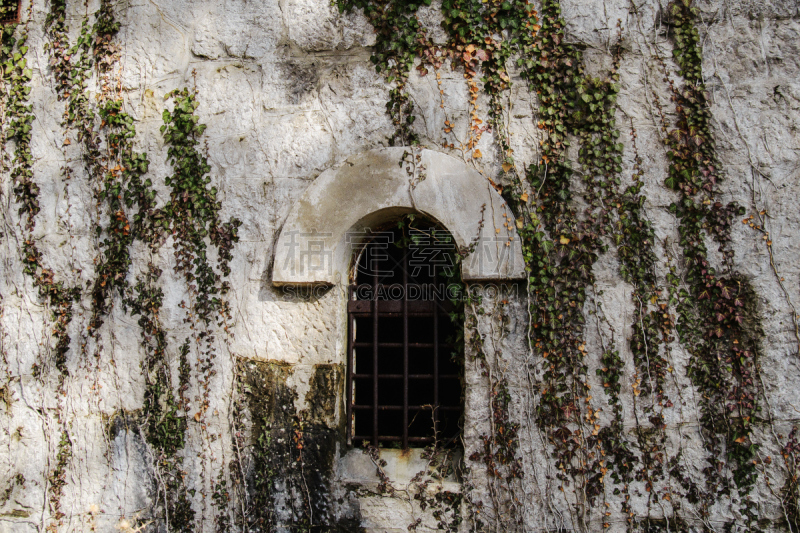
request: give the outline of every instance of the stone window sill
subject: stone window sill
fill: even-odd
[[[395,488],[399,490],[408,490],[413,478],[419,473],[429,471],[429,460],[422,457],[423,449],[413,449],[405,450],[381,448],[379,457],[388,463],[383,468]],[[375,464],[364,449],[351,449],[340,460],[339,475],[343,483],[357,485],[367,489],[376,490],[380,482]],[[439,490],[453,492],[461,492],[461,485],[456,470],[440,482],[436,480],[427,488],[430,490],[437,486]],[[461,463],[462,453],[459,449],[454,453],[450,463],[457,466]],[[432,478],[426,477],[423,480]]]

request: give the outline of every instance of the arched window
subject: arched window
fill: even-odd
[[[348,371],[347,396],[349,441],[356,446],[364,443],[386,447],[419,447],[437,440],[442,445],[453,445],[459,437],[462,409],[463,351],[459,343],[464,326],[457,305],[461,284],[454,240],[449,233],[433,224],[410,215],[400,220],[394,227],[366,234],[355,256],[348,301]]]
[[[426,149],[387,147],[359,153],[319,175],[295,203],[281,229],[271,259],[266,251],[273,286],[286,288],[288,294],[318,288],[337,299],[336,332],[342,335],[330,341],[323,351],[337,350],[331,361],[342,366],[347,377],[344,398],[345,416],[337,419],[348,444],[359,446],[364,443],[401,448],[421,446],[434,440],[434,426],[440,443],[476,438],[475,431],[488,415],[464,400],[475,397],[473,368],[463,368],[463,351],[452,358],[453,347],[446,344],[463,334],[463,324],[451,322],[448,298],[440,296],[441,290],[416,295],[400,288],[424,286],[427,269],[416,270],[411,263],[414,253],[435,262],[437,241],[418,236],[419,251],[410,250],[411,234],[395,224],[404,216],[423,213],[440,228],[445,228],[460,249],[468,252],[453,273],[472,286],[499,281],[524,280],[527,276],[516,225],[505,202],[486,177],[456,158]],[[384,228],[391,220],[394,243],[384,247],[374,230]],[[342,447],[343,459],[359,464],[366,457],[360,450]],[[396,266],[390,275],[380,273],[380,262]],[[487,325],[488,316],[475,316],[478,327]],[[368,261],[378,253],[390,256],[378,261]]]

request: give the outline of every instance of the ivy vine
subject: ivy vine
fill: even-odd
[[[175,173],[166,179],[166,185],[171,187],[170,200],[162,209],[159,217],[163,228],[171,233],[174,239],[177,270],[183,274],[192,292],[196,294],[194,313],[206,325],[215,320],[221,327],[229,317],[229,307],[224,298],[230,287],[229,282],[224,279],[230,272],[229,264],[234,244],[238,241],[238,228],[242,223],[234,217],[225,223],[220,220],[221,203],[217,198],[217,187],[211,186],[210,167],[204,155],[199,152],[200,138],[206,126],[199,123],[198,118],[194,113],[198,105],[195,95],[187,89],[171,91],[166,97],[175,99],[173,111],[165,110],[163,114],[164,125],[160,128],[168,145],[168,157]],[[208,258],[206,238],[216,248],[218,273]]]
[[[600,516],[608,528],[607,493],[622,494],[621,509],[629,529],[664,529],[649,513],[650,506],[671,500],[671,514],[664,510],[665,527],[686,528],[679,500],[699,505],[703,515],[723,497],[740,507],[749,530],[757,528],[758,510],[751,496],[763,463],[753,429],[760,423],[758,352],[761,330],[752,285],[734,266],[730,224],[744,209],[721,201],[721,171],[703,76],[698,13],[691,0],[673,0],[665,13],[680,79],[668,82],[676,117],[672,124],[654,94],[666,136],[669,164],[665,185],[679,196],[669,208],[679,222],[684,278],[674,265],[659,273],[654,228],[645,215],[642,164],[632,123],[630,145],[634,155],[629,184],[624,185],[623,148],[617,116],[621,43],[612,47],[612,68],[599,77],[586,73],[581,45],[569,41],[558,0],[542,0],[540,14],[528,0],[441,0],[446,44],[434,44],[417,13],[432,1],[337,0],[340,11],[362,10],[377,34],[372,60],[390,87],[387,111],[395,129],[390,144],[419,145],[408,82],[414,67],[423,77],[433,71],[443,96],[440,70],[445,63],[462,73],[468,88],[469,137],[459,148],[467,158],[481,159],[477,146],[483,135],[493,135],[502,171],[489,179],[510,205],[527,266],[531,322],[529,336],[540,370],[532,387],[536,419],[555,463],[557,485],[581,529]],[[199,122],[197,93],[186,89],[170,91],[161,129],[172,169],[167,203],[158,209],[147,155],[134,150],[135,120],[126,112],[121,89],[113,74],[119,56],[115,40],[119,29],[110,0],[102,0],[98,11],[83,20],[76,42],[70,43],[65,0],[52,0],[45,24],[50,74],[65,108],[63,149],[81,156],[64,164],[63,181],[87,175],[97,202],[93,222],[97,245],[95,271],[88,290],[93,307],[86,332],[96,339],[116,300],[138,321],[142,337],[145,392],[141,413],[144,438],[154,455],[161,517],[171,530],[192,531],[196,518],[181,456],[192,420],[202,422],[209,407],[209,387],[215,372],[216,331],[229,332],[228,276],[241,221],[221,219],[222,206],[202,144],[205,126]],[[24,270],[50,311],[54,338],[53,359],[61,390],[66,379],[73,305],[84,294],[47,265],[34,235],[40,192],[32,172],[31,134],[34,117],[29,100],[32,72],[27,63],[27,28],[8,24],[0,31],[4,139],[23,237],[20,251]],[[512,529],[522,525],[515,485],[523,477],[518,423],[512,413],[510,388],[504,376],[490,376],[485,337],[478,332],[477,317],[485,312],[480,301],[468,300],[466,344],[487,373],[492,433],[480,436],[480,449],[467,459],[487,471],[496,519]],[[605,394],[592,393],[586,342],[586,306],[598,298],[593,271],[597,258],[614,247],[623,279],[633,287],[630,346],[635,375],[625,377],[619,348],[603,345],[596,374]],[[271,430],[259,420],[252,449],[258,475],[249,481],[240,458],[230,462],[231,488],[222,468],[212,481],[216,529],[224,532],[236,525],[261,528],[276,524],[265,495],[273,481]],[[690,355],[688,374],[700,395],[702,433],[707,452],[702,484],[695,481],[683,464],[683,451],[667,456],[665,411],[674,406],[666,391],[673,372],[669,352],[676,335]],[[152,263],[137,270],[130,249],[138,239],[154,252],[169,241],[191,300],[182,304],[191,333],[178,350],[178,375],[172,377],[162,313],[161,270]],[[538,99],[539,115],[535,123],[542,135],[535,162],[519,171],[506,124],[504,101],[512,82],[512,69]],[[485,527],[486,509],[469,495],[427,490],[445,477],[440,471],[434,478],[415,477],[419,506],[431,508],[440,528],[453,531],[462,525],[455,508],[466,503],[474,527]],[[73,449],[63,414],[47,499],[56,522],[64,518],[59,506]],[[789,527],[798,527],[797,434],[793,429],[780,450],[788,475],[781,495]],[[232,522],[225,510],[232,499],[246,500],[247,481],[258,491],[256,513]],[[303,461],[304,419],[294,415],[285,445],[292,460]],[[631,483],[641,482],[647,492],[648,515],[636,518],[631,501]],[[635,427],[625,428],[622,403],[630,381]],[[376,450],[372,451],[385,494],[395,493]],[[0,20],[16,17],[17,2],[0,0]],[[482,122],[478,101],[481,91],[488,96],[487,123]],[[454,149],[451,122],[445,120],[443,145]],[[507,323],[502,306],[490,312],[502,329]],[[603,401],[612,409],[609,424],[599,423]],[[713,263],[708,243],[715,242],[722,262]],[[33,373],[41,378],[50,361],[38,361]],[[436,467],[444,465],[436,448],[428,451]],[[237,418],[234,445],[244,447]],[[93,81],[101,89],[96,101],[89,97]],[[210,440],[200,423],[203,446]]]
[[[568,42],[558,0],[543,0],[540,16],[528,1],[443,0],[443,24],[449,41],[441,46],[432,44],[417,17],[421,2],[339,1],[340,10],[362,9],[378,35],[372,60],[395,86],[387,109],[401,132],[393,141],[420,142],[412,131],[413,107],[402,107],[407,75],[415,65],[422,76],[434,69],[441,88],[439,70],[445,60],[463,71],[470,93],[470,140],[462,149],[474,159],[482,156],[474,145],[487,130],[495,136],[503,173],[492,181],[513,209],[530,278],[532,344],[545,360],[537,401],[538,422],[546,431],[559,471],[562,490],[575,483],[576,506],[583,509],[604,492],[604,477],[608,471],[624,493],[623,508],[631,528],[636,525],[627,491],[632,480],[645,481],[649,504],[681,497],[669,476],[696,502],[699,489],[671,459],[667,469],[665,410],[674,406],[665,389],[673,371],[668,352],[676,334],[694,356],[688,372],[704,396],[702,422],[710,438],[708,483],[725,492],[713,474],[721,469],[718,457],[725,454],[734,462],[733,484],[746,494],[754,480],[753,454],[758,447],[751,442],[749,425],[756,414],[755,356],[758,325],[753,313],[752,292],[743,277],[731,270],[730,219],[739,209],[736,205],[723,206],[718,200],[719,165],[715,157],[700,64],[699,40],[689,0],[680,0],[670,5],[676,57],[685,85],[672,91],[678,112],[678,124],[668,137],[670,164],[667,186],[681,192],[682,199],[670,209],[679,219],[688,275],[682,287],[673,266],[664,276],[665,288],[659,286],[654,228],[644,213],[643,172],[632,124],[630,138],[635,157],[629,185],[621,185],[623,143],[615,120],[620,46],[613,49],[613,66],[604,77],[585,74],[581,46]],[[617,350],[605,348],[597,371],[613,413],[611,425],[601,428],[591,401],[584,335],[587,288],[594,286],[592,266],[612,244],[616,250],[622,278],[633,286],[633,333],[629,341],[635,367],[632,400],[648,421],[626,437],[620,400],[623,362]],[[538,127],[543,133],[538,159],[520,176],[506,130],[502,96],[511,84],[507,63],[515,58],[521,77],[539,100]],[[709,265],[704,240],[705,233],[719,242],[727,273],[719,274]],[[478,77],[490,101],[488,125],[482,125],[477,111]],[[582,179],[583,213],[575,210],[573,178]],[[566,155],[572,143],[577,143],[576,166]],[[485,459],[490,470],[502,453],[494,451]],[[453,130],[449,119],[444,126],[445,135]],[[506,420],[502,408],[496,419]]]
[[[89,285],[92,308],[86,332],[95,339],[95,357],[101,356],[100,329],[116,298],[120,298],[124,308],[139,319],[144,350],[145,400],[142,409],[145,440],[154,452],[162,516],[172,530],[193,531],[194,513],[191,503],[194,491],[186,487],[180,452],[186,441],[190,381],[189,340],[181,348],[178,380],[170,376],[166,336],[159,315],[164,294],[159,286],[161,271],[151,263],[131,288],[127,279],[134,265],[130,249],[137,239],[156,252],[168,235],[173,235],[181,274],[185,274],[194,301],[188,305],[204,326],[195,338],[205,344],[198,366],[205,389],[213,373],[214,339],[211,327],[218,323],[226,328],[229,312],[225,299],[230,262],[240,223],[236,218],[224,223],[218,217],[221,205],[207,175],[209,168],[205,158],[196,149],[204,127],[196,124],[194,95],[170,94],[177,99],[176,112],[165,114],[165,138],[170,145],[169,157],[177,172],[166,180],[173,190],[170,202],[158,210],[147,155],[134,150],[135,121],[124,109],[121,86],[115,72],[119,55],[115,39],[119,29],[110,0],[101,1],[99,11],[84,18],[76,42],[70,43],[65,0],[52,0],[45,22],[50,71],[58,97],[65,102],[63,151],[79,152],[79,158],[68,158],[62,172],[64,181],[87,176],[97,201],[93,221],[98,247],[94,276]],[[22,254],[24,268],[53,312],[55,347],[54,365],[59,371],[59,385],[63,388],[71,339],[67,333],[73,315],[73,303],[83,296],[80,287],[68,287],[53,270],[46,267],[32,232],[39,209],[39,189],[33,178],[30,131],[34,117],[28,102],[32,72],[26,61],[25,33],[14,25],[2,28],[2,65],[4,100],[8,125],[4,130],[5,142],[14,142],[11,173],[22,226],[25,231]],[[66,425],[58,449],[56,469],[49,473],[51,513],[56,527],[63,516],[58,508],[72,451],[64,414],[59,411],[59,424]],[[96,101],[89,97],[92,82],[100,88]],[[206,240],[213,246],[217,271],[212,265]],[[44,369],[38,362],[33,373],[40,375]]]
[[[674,44],[674,56],[683,85],[669,83],[677,112],[677,122],[666,138],[670,163],[666,186],[680,193],[680,199],[669,207],[679,221],[680,242],[686,264],[686,282],[689,288],[680,292],[678,329],[682,342],[692,355],[688,372],[703,397],[701,422],[706,433],[709,467],[704,470],[710,492],[714,496],[729,495],[732,489],[738,489],[748,523],[757,519],[754,504],[748,496],[757,478],[753,457],[760,446],[752,438],[753,426],[760,410],[757,399],[759,395],[757,355],[760,330],[752,288],[747,280],[734,269],[731,242],[731,227],[734,215],[744,215],[744,209],[735,203],[723,204],[719,201],[722,172],[716,153],[707,93],[703,79],[700,36],[695,24],[698,12],[690,0],[677,0],[669,6]],[[716,240],[723,263],[715,267],[710,263],[705,237]],[[731,464],[732,478],[727,480],[725,456]]]

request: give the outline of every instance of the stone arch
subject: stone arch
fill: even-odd
[[[406,148],[395,147],[371,150],[348,159],[340,168],[323,172],[305,192],[292,209],[277,241],[272,276],[274,285],[334,285],[347,280],[353,244],[357,244],[358,235],[404,213],[419,212],[441,223],[453,236],[459,248],[466,249],[474,244],[474,250],[462,263],[462,278],[466,281],[483,281],[521,279],[525,277],[525,267],[513,217],[505,202],[485,177],[459,160],[444,154],[424,149],[419,152],[421,177],[412,189],[410,176],[402,162]]]

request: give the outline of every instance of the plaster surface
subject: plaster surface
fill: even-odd
[[[403,213],[418,213],[432,218],[452,234],[460,250],[475,249],[463,259],[461,276],[465,281],[515,279],[525,277],[520,243],[513,220],[504,201],[483,176],[455,158],[428,150],[420,150],[418,163],[404,164],[404,153],[411,160],[417,152],[401,147],[370,151],[348,159],[340,169],[323,172],[292,209],[277,241],[272,279],[274,284],[334,284],[348,280],[353,254],[367,236]]]
[[[527,342],[530,315],[514,221],[503,217],[503,202],[489,180],[506,186],[493,132],[486,130],[477,145],[481,159],[459,148],[469,137],[472,111],[488,122],[489,101],[482,92],[472,108],[464,73],[445,61],[438,79],[413,69],[407,85],[415,107],[425,178],[410,192],[409,176],[400,162],[404,149],[387,147],[394,127],[385,110],[391,88],[370,60],[376,38],[362,13],[342,14],[326,0],[126,0],[112,4],[121,26],[114,78],[136,127],[135,149],[147,153],[157,206],[164,206],[171,192],[164,180],[173,173],[161,129],[166,93],[185,86],[197,90],[199,121],[207,125],[202,144],[225,221],[234,216],[243,221],[231,264],[231,323],[214,329],[214,358],[206,361],[195,344],[188,353],[187,405],[179,412],[188,421],[180,475],[191,495],[194,532],[219,531],[221,517],[240,517],[254,494],[224,503],[213,498],[220,482],[242,489],[255,475],[253,419],[239,432],[230,421],[241,415],[241,362],[277,365],[285,371],[287,425],[271,445],[291,447],[301,416],[312,411],[318,367],[346,362],[346,295],[341,285],[292,292],[293,284],[330,284],[347,278],[344,232],[418,209],[444,224],[464,247],[479,235],[510,250],[509,256],[490,248],[488,257],[504,266],[495,272],[465,262],[464,278],[481,287],[486,280],[523,279],[509,298],[487,293],[482,309],[467,309],[467,317],[480,316],[476,335],[484,335],[492,376],[508,379],[512,421],[519,424],[519,454],[524,475],[507,487],[470,456],[481,451],[494,424],[489,379],[473,352],[466,353],[463,446],[471,477],[444,487],[483,503],[482,512],[505,531],[627,531],[631,512],[639,528],[676,531],[676,516],[685,531],[744,531],[741,504],[723,496],[702,513],[689,497],[663,498],[681,488],[669,472],[675,457],[687,481],[702,485],[709,460],[701,427],[700,394],[687,374],[691,356],[677,340],[665,352],[672,369],[665,389],[675,406],[664,410],[666,425],[652,485],[635,478],[626,501],[607,476],[601,507],[587,509],[573,485],[560,490],[558,463],[536,418],[537,389],[548,360]],[[142,329],[117,296],[96,341],[86,336],[92,308],[89,292],[101,247],[93,225],[109,216],[97,207],[96,180],[85,173],[78,133],[64,126],[65,103],[57,98],[45,25],[49,2],[22,1],[29,34],[28,67],[32,69],[32,169],[42,205],[31,236],[22,228],[8,164],[14,146],[4,146],[0,193],[0,531],[166,531],[155,512],[161,504],[155,454],[145,438]],[[788,478],[780,453],[793,426],[800,425],[800,359],[796,312],[800,303],[800,17],[796,0],[700,0],[703,64],[719,158],[725,170],[722,201],[737,201],[750,215],[764,211],[768,236],[734,220],[734,266],[754,287],[762,329],[759,358],[763,391],[760,425],[753,435],[759,447],[759,481],[751,494],[763,531],[788,531],[781,491]],[[622,47],[616,121],[623,145],[621,183],[628,185],[638,155],[644,172],[644,214],[655,228],[660,286],[672,267],[680,281],[684,273],[677,219],[668,210],[677,195],[663,185],[669,163],[660,116],[675,121],[667,79],[675,79],[666,0],[562,0],[567,41],[583,44],[589,73],[605,76],[622,21]],[[620,394],[626,439],[637,443],[648,416],[637,391],[641,380],[628,345],[636,305],[612,244],[593,266],[595,280],[584,307],[587,380],[595,392],[587,404],[605,426],[613,416],[597,373],[605,350],[618,350],[624,366]],[[330,390],[332,415],[316,420],[314,430],[333,434],[329,520],[353,531],[405,531],[419,519],[418,531],[436,531],[438,520],[413,497],[380,494],[368,463],[353,464],[343,436],[343,389]],[[140,243],[132,247],[131,286],[151,263],[164,271],[157,284],[165,299],[160,319],[166,333],[165,359],[178,389],[182,345],[195,334],[184,305],[193,294],[177,273],[174,242],[170,237],[157,252]],[[52,311],[24,271],[23,244],[34,238],[58,281],[82,290],[69,327],[68,375],[61,383],[52,358],[54,346]],[[539,102],[510,64],[512,86],[506,96],[505,117],[519,175],[540,158]],[[334,253],[330,271],[310,273],[287,261],[287,232],[329,232],[323,243]],[[305,487],[289,476],[271,482],[277,532],[299,527]],[[70,44],[75,44],[84,18],[91,24],[100,1],[66,2]],[[57,512],[52,485],[62,433],[72,446]],[[445,42],[440,1],[419,13],[435,42]],[[582,173],[577,169],[571,183],[577,207],[582,206]],[[418,462],[389,473],[403,481]],[[91,81],[86,96],[92,106],[101,88]],[[479,234],[480,209],[486,204],[485,225]],[[451,122],[453,132],[444,138],[444,120]],[[234,519],[231,531],[247,531]]]

